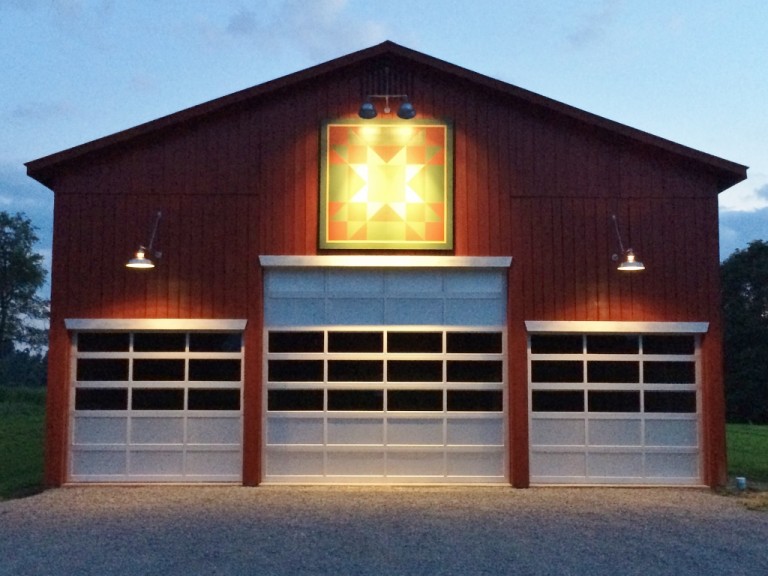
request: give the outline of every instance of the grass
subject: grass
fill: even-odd
[[[746,424],[728,424],[727,429],[727,446],[729,465],[729,473],[734,476],[743,476],[749,481],[760,483],[768,483],[768,426],[762,426]]]
[[[44,413],[45,409],[45,388],[8,388],[0,387],[0,500],[32,494],[42,489]],[[746,478],[750,489],[744,495],[746,507],[768,511],[768,426],[761,426],[745,424],[728,424],[727,429],[727,442],[730,477],[742,476]]]
[[[45,413],[45,388],[0,388],[0,500],[23,496],[34,493],[42,489],[44,411]]]
[[[761,426],[746,424],[728,424],[727,429],[727,446],[729,466],[729,476],[732,478],[741,476],[746,478],[748,490],[740,495],[743,499],[746,507],[753,510],[768,511],[768,426]]]

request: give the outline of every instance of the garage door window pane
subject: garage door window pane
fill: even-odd
[[[583,339],[581,335],[531,335],[530,339],[531,345],[531,353],[536,354],[581,354],[583,351]]]
[[[644,381],[647,383],[686,383],[688,384],[695,383],[695,362],[644,362]]]
[[[139,333],[134,334],[134,351],[140,351],[155,352],[166,351],[170,352],[175,351],[184,351],[186,347],[186,333],[161,333],[157,332],[147,333]]]
[[[391,411],[443,411],[443,394],[441,390],[390,390],[387,396],[387,408]]]
[[[328,410],[351,411],[383,411],[383,391],[379,390],[328,390]]]
[[[584,412],[584,393],[580,391],[534,391],[532,394],[532,412]]]
[[[268,338],[268,346],[269,352],[276,353],[305,352],[323,352],[324,348],[324,336],[323,332],[314,331],[298,332],[270,332]]]
[[[398,361],[387,361],[387,379],[391,382],[443,382],[442,361]]]
[[[273,382],[323,382],[323,360],[270,360],[268,363],[268,379]]]
[[[501,382],[503,378],[503,363],[500,361],[448,361],[447,366],[447,380],[450,382]]]
[[[177,389],[134,389],[132,392],[132,408],[135,410],[182,410],[184,407],[184,391]]]
[[[639,337],[636,335],[587,335],[587,353],[592,354],[637,354],[639,351]]]
[[[502,337],[501,333],[495,332],[447,332],[447,351],[450,353],[502,353]]]
[[[330,360],[328,363],[328,377],[329,381],[342,382],[379,382],[383,381],[383,361],[347,360]]]
[[[442,333],[436,332],[390,332],[387,336],[387,351],[393,353],[442,353]]]
[[[240,333],[198,333],[192,332],[189,337],[191,352],[240,352],[242,345],[242,338]]]
[[[643,354],[660,354],[691,355],[695,353],[695,337],[688,335],[645,335],[643,338]]]
[[[267,401],[269,411],[318,411],[323,410],[323,390],[269,390]]]
[[[502,392],[497,390],[447,390],[447,411],[500,412],[503,410],[503,399]]]
[[[235,411],[240,410],[240,390],[236,389],[190,389],[188,393],[188,410],[212,410]]]
[[[652,413],[696,413],[696,397],[695,392],[677,392],[647,391],[644,396],[645,404],[645,411]]]
[[[355,353],[370,352],[383,352],[383,333],[379,332],[328,332],[328,346],[329,352],[351,352]]]
[[[241,365],[240,360],[203,360],[191,359],[189,362],[189,381],[239,381],[241,378]]]
[[[576,383],[583,382],[584,378],[582,361],[532,361],[532,382],[539,383]]]
[[[640,411],[640,392],[610,391],[590,391],[588,394],[588,410],[591,412],[609,412],[632,413]]]
[[[185,373],[184,360],[158,360],[138,359],[133,362],[133,380],[140,381],[183,381],[185,378]]]
[[[76,389],[75,396],[75,410],[127,410],[127,389],[81,389]]]
[[[589,361],[587,366],[588,374],[588,382],[593,383],[639,383],[639,362],[603,361]]]
[[[81,359],[77,359],[77,381],[121,381],[128,380],[128,359]]]
[[[85,352],[111,352],[128,351],[130,340],[130,333],[107,333],[99,332],[97,333],[79,333],[77,337],[77,343],[78,351]]]

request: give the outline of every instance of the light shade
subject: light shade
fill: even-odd
[[[372,119],[377,116],[377,112],[375,107],[371,101],[367,100],[361,106],[358,113],[359,116],[364,119]]]
[[[625,258],[618,267],[618,270],[623,271],[631,272],[632,271],[640,271],[645,270],[644,264],[640,261],[636,260],[636,257],[632,249],[628,249],[625,254]]]
[[[131,258],[126,264],[126,268],[139,269],[150,269],[155,267],[155,264],[148,258],[146,256],[144,247],[140,247],[137,251],[134,258]]]
[[[416,114],[416,112],[412,104],[406,100],[400,105],[398,109],[397,116],[402,119],[408,120],[414,118]]]

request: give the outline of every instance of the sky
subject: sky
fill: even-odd
[[[0,210],[25,213],[38,228],[38,251],[50,262],[54,193],[26,176],[25,163],[388,40],[635,128],[750,167],[747,180],[720,194],[720,259],[758,239],[768,239],[768,4],[763,0],[275,0],[0,0]]]

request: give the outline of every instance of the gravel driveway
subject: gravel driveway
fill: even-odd
[[[528,489],[472,487],[154,487],[83,487],[52,490],[21,500],[0,502],[0,575],[191,575],[244,574],[265,575],[472,575],[476,574],[555,575],[768,575],[768,513],[748,511],[735,499],[700,490],[656,489]]]

